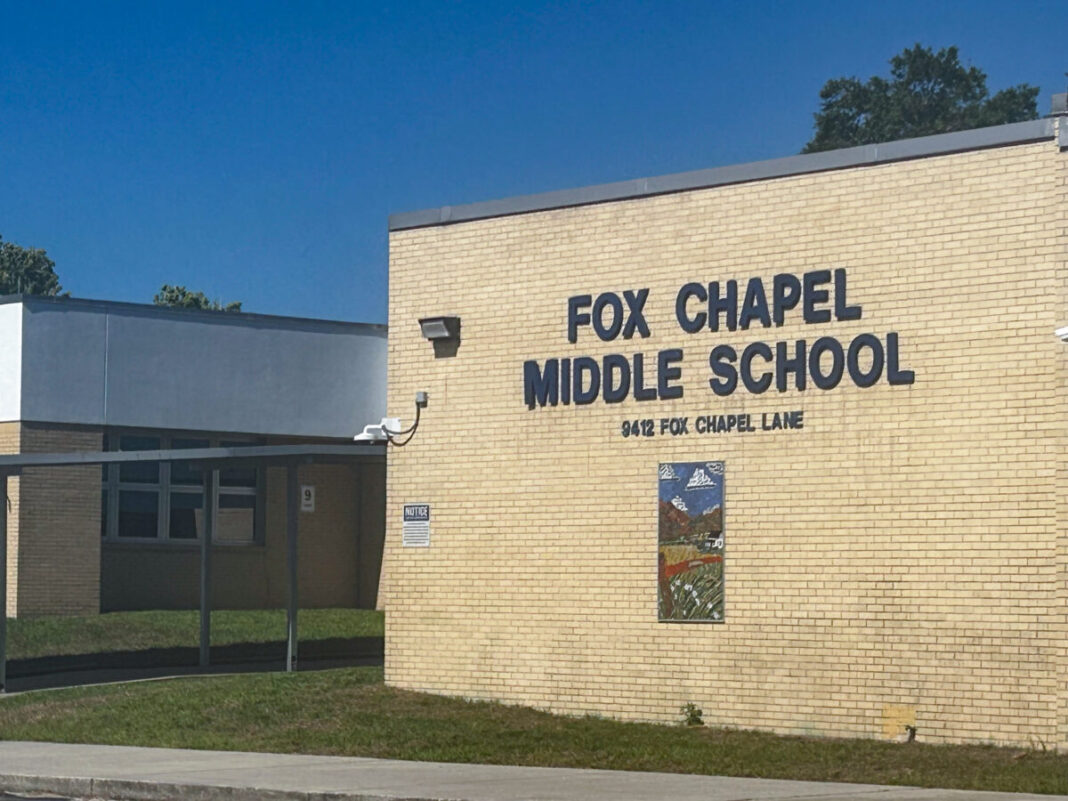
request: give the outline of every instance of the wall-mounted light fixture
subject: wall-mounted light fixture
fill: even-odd
[[[448,340],[452,339],[459,340],[460,334],[460,318],[455,316],[438,316],[420,319],[419,323],[422,334],[426,339],[433,341]]]
[[[455,355],[460,343],[460,332],[461,322],[459,316],[437,316],[419,319],[419,323],[422,335],[433,343],[436,358],[449,357]]]
[[[1055,330],[1055,335],[1063,341],[1068,343],[1068,326],[1064,326]]]

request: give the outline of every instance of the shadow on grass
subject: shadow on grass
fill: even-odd
[[[196,667],[199,663],[199,649],[195,647],[168,647],[135,650],[28,658],[9,660],[7,666],[8,678],[26,678],[58,673],[68,673],[103,670],[125,670]],[[384,652],[384,641],[382,637],[354,637],[301,641],[297,647],[300,661],[333,661],[382,659]],[[213,665],[226,665],[276,662],[284,663],[286,652],[286,642],[241,643],[212,646],[210,650],[210,660]]]

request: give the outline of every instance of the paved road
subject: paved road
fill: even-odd
[[[656,773],[453,764],[355,758],[8,742],[0,742],[0,791],[51,793],[75,798],[118,798],[134,801],[187,798],[208,801],[433,801],[661,801],[932,801],[1068,801],[1068,796],[1042,796],[835,783],[801,782]]]

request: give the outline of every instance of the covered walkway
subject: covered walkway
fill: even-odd
[[[379,461],[385,457],[385,445],[298,444],[138,451],[95,451],[55,453],[25,453],[0,456],[0,531],[0,598],[7,599],[7,490],[9,477],[20,475],[25,468],[46,467],[68,467],[145,462],[185,464],[203,471],[204,531],[200,539],[200,624],[199,665],[203,668],[210,664],[211,556],[216,520],[214,484],[216,470],[222,467],[275,465],[286,467],[287,597],[287,641],[285,662],[287,671],[295,670],[297,661],[298,565],[298,516],[301,502],[297,468],[302,464],[319,463],[350,464],[365,461]],[[0,614],[0,693],[7,689],[6,614]]]

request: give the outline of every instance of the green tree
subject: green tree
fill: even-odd
[[[31,248],[24,248],[12,242],[4,242],[0,236],[0,295],[19,294],[55,296],[61,293],[62,289],[54,269],[55,265],[43,249]]]
[[[159,293],[154,296],[153,301],[155,305],[177,308],[211,310],[220,310],[230,312],[241,312],[242,302],[231,302],[224,305],[217,300],[210,299],[202,292],[193,292],[188,290],[183,286],[175,286],[164,284]]]
[[[1039,88],[1024,83],[989,96],[985,72],[975,67],[965,68],[959,61],[957,46],[944,48],[938,51],[917,44],[890,59],[890,79],[873,76],[863,83],[855,77],[830,79],[820,91],[821,107],[815,115],[815,134],[801,152],[807,153],[1035,119],[1038,115],[1036,104]]]

